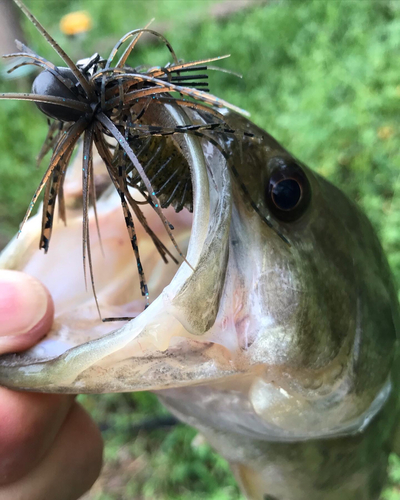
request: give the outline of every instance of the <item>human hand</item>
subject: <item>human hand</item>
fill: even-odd
[[[102,441],[99,431],[85,410],[75,401],[73,396],[15,392],[0,387],[0,500],[76,500],[90,488],[100,472],[102,460]],[[0,270],[0,354],[25,350],[34,344],[50,330],[53,319],[54,309],[52,300],[48,292],[39,281],[23,273],[12,271]]]

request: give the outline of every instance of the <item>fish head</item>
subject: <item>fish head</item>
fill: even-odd
[[[263,137],[261,144],[242,142],[244,161],[237,162],[238,178],[243,179],[252,199],[250,204],[237,182],[235,188],[231,226],[231,248],[237,280],[234,290],[239,295],[231,310],[240,312],[233,319],[240,346],[251,366],[260,368],[262,374],[251,381],[250,397],[254,411],[275,429],[266,432],[278,439],[296,439],[337,435],[359,430],[366,425],[386,400],[390,390],[398,324],[398,301],[386,259],[371,224],[354,202],[329,182],[305,166],[260,129],[248,126],[255,136]],[[272,189],[277,180],[295,179],[303,196],[293,210],[283,211],[274,204]],[[272,230],[252,208],[253,202],[272,225]]]
[[[154,390],[188,422],[193,414],[211,426],[267,439],[294,440],[359,432],[380,409],[391,391],[391,376],[398,321],[398,303],[387,262],[370,222],[349,198],[286,151],[277,141],[247,120],[231,112],[226,114],[226,126],[211,134],[178,134],[173,138],[189,165],[193,192],[193,216],[166,211],[180,246],[187,249],[186,260],[177,268],[162,263],[146,234],[137,233],[144,269],[150,271],[149,287],[154,299],[145,310],[140,295],[133,290],[136,269],[119,204],[119,198],[110,186],[99,199],[98,212],[105,258],[91,217],[91,243],[97,292],[103,317],[136,316],[119,327],[114,322],[100,322],[92,295],[85,290],[80,266],[81,224],[78,189],[72,173],[65,189],[70,209],[68,227],[55,226],[50,253],[45,256],[34,250],[41,226],[36,215],[18,240],[13,240],[0,256],[0,267],[23,270],[43,280],[55,299],[56,318],[50,334],[30,351],[0,358],[0,383],[12,388],[49,392],[82,393]],[[195,123],[208,124],[202,114],[167,104],[154,119],[164,127],[174,128]],[[155,219],[151,228],[162,232],[162,223]],[[153,214],[150,206],[143,210],[149,222]],[[147,118],[151,122],[151,106]]]

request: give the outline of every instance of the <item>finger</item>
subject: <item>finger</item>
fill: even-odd
[[[37,467],[20,480],[6,487],[0,488],[0,500],[9,500],[13,498],[32,500],[54,499],[61,500],[76,500],[90,488],[100,473],[102,462],[102,441],[99,431],[88,415],[81,406],[75,403],[56,439],[52,448]]]
[[[50,295],[46,288],[36,279],[26,274],[16,271],[0,270],[0,354],[8,352],[17,352],[28,348],[33,345],[50,330],[54,313],[54,306]]]
[[[42,459],[52,445],[71,407],[73,400],[73,396],[40,394],[16,392],[1,388],[0,393],[0,485],[7,484],[15,481],[26,474],[36,466]]]
[[[26,474],[41,460],[52,444],[73,402],[73,397],[13,392],[0,387],[0,485],[12,482]],[[48,332],[52,324],[54,308],[50,295],[39,281],[23,273],[12,271],[0,270],[0,353],[13,352],[28,348]]]

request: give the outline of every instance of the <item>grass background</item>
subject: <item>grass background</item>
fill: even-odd
[[[229,75],[212,72],[210,79],[212,92],[251,112],[252,120],[272,134],[298,157],[338,185],[362,206],[378,231],[398,284],[400,277],[400,171],[399,167],[400,43],[400,2],[392,0],[325,1],[321,0],[270,2],[253,6],[218,20],[214,16],[216,1],[149,0],[145,2],[129,0],[57,0],[26,0],[27,4],[62,45],[77,59],[98,52],[105,56],[118,38],[127,31],[145,25],[151,17],[156,17],[155,26],[168,37],[180,58],[190,60],[230,53],[232,57],[220,65],[241,72],[244,76],[241,81]],[[181,425],[171,430],[158,430],[150,433],[134,432],[133,425],[146,417],[166,414],[152,394],[132,394],[85,397],[84,402],[102,428],[106,443],[106,465],[104,474],[90,495],[91,500],[158,499],[188,499],[232,500],[241,498],[226,463],[199,440],[193,430]],[[42,172],[35,169],[34,160],[46,132],[46,121],[30,103],[0,102],[0,233],[6,238],[15,232]],[[59,30],[58,21],[63,14],[80,9],[88,10],[93,20],[93,30],[83,39],[68,40]],[[168,59],[167,49],[145,43],[136,52],[132,64],[164,64]],[[390,484],[383,497],[388,500],[400,499],[400,460],[392,455],[390,462]],[[31,48],[57,63],[57,56],[24,20],[23,26]],[[0,80],[3,91],[27,91],[30,85],[26,78],[12,81]]]

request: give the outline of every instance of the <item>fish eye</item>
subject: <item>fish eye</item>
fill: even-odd
[[[267,185],[266,199],[268,207],[273,215],[278,219],[287,222],[291,222],[298,219],[302,216],[309,205],[311,197],[311,188],[308,180],[303,170],[295,161],[280,157],[275,157],[270,159],[267,166],[270,174]]]

